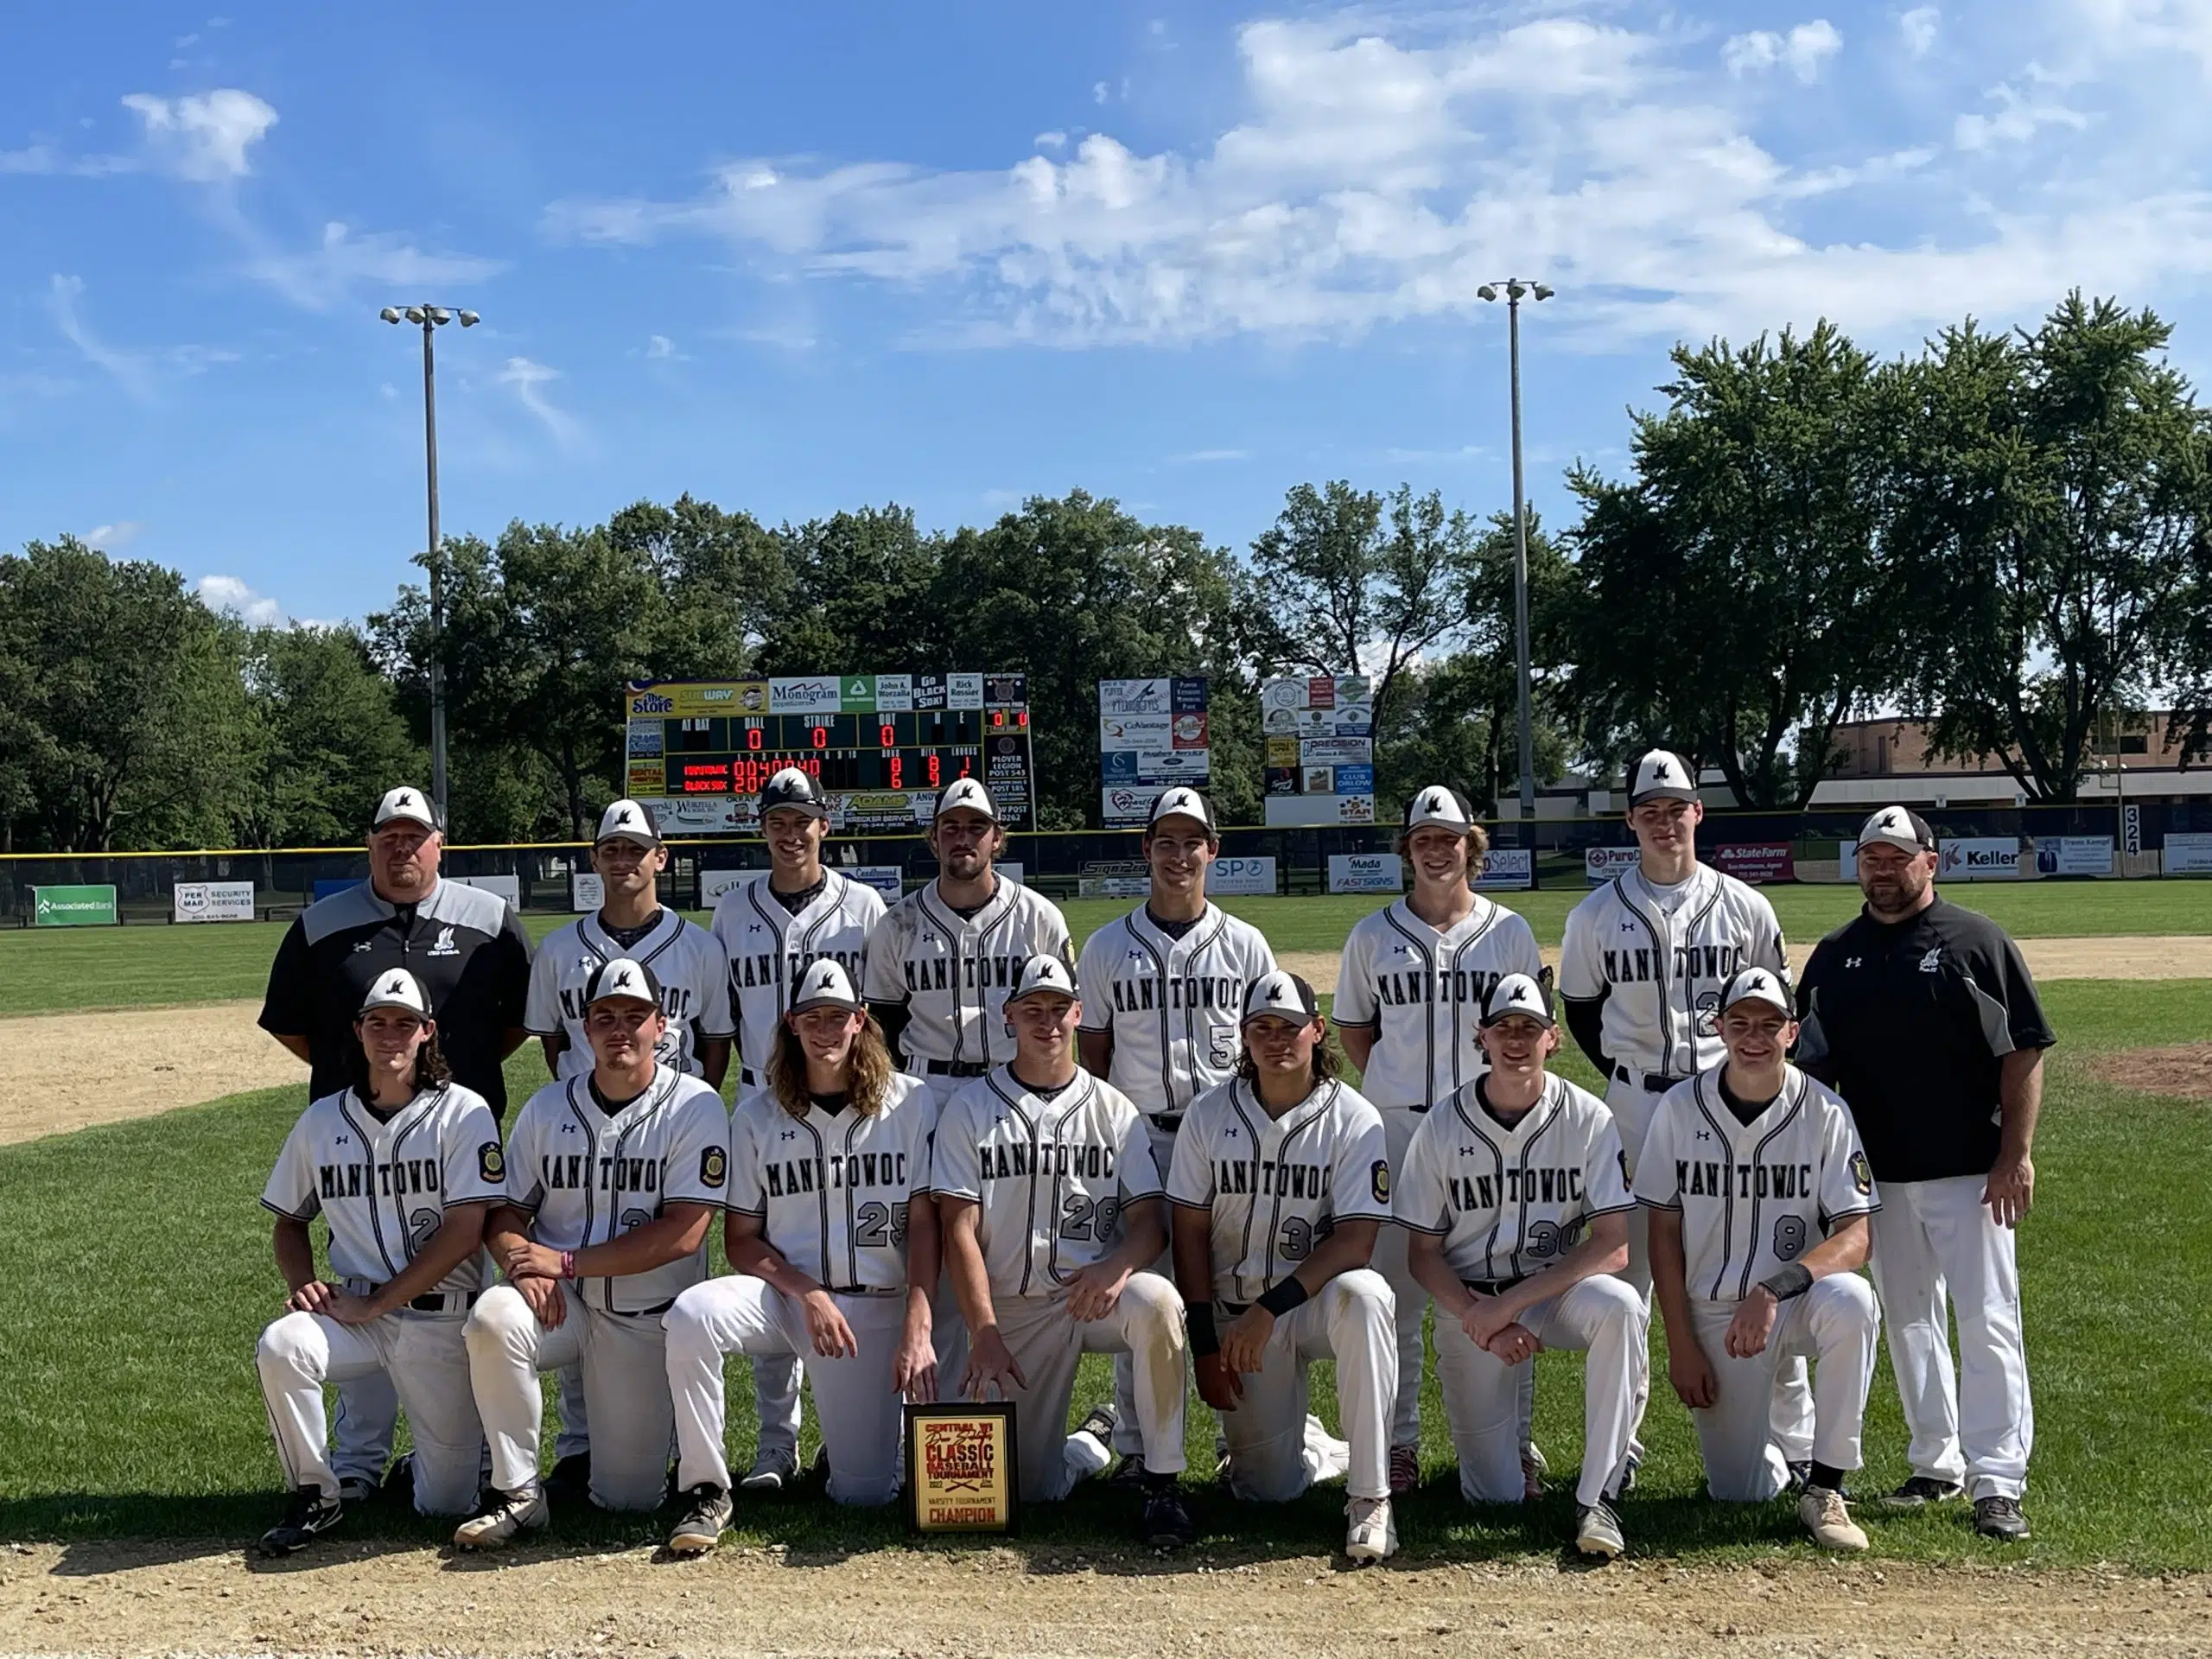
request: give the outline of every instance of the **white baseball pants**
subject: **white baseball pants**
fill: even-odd
[[[289,1313],[266,1326],[257,1349],[257,1361],[267,1414],[289,1488],[314,1484],[326,1496],[336,1496],[340,1483],[327,1450],[328,1431],[322,1389],[326,1383],[341,1385],[371,1376],[388,1379],[396,1402],[406,1410],[413,1440],[414,1503],[419,1513],[446,1515],[468,1514],[476,1503],[484,1440],[469,1379],[461,1314],[392,1313],[365,1325],[346,1325],[317,1313]]]
[[[685,1290],[665,1317],[667,1381],[674,1407],[681,1490],[707,1482],[728,1491],[732,1484],[725,1449],[724,1356],[740,1351],[753,1357],[803,1357],[830,1465],[829,1496],[840,1504],[877,1505],[892,1503],[900,1490],[899,1460],[902,1396],[893,1386],[893,1368],[905,1318],[906,1294],[835,1296],[859,1348],[856,1357],[828,1359],[815,1354],[801,1304],[759,1278],[733,1274]]]
[[[947,1402],[956,1401],[961,1378],[964,1376],[969,1352],[969,1335],[951,1281],[949,1267],[941,1265],[939,1281],[931,1299],[932,1344],[938,1357],[939,1399]],[[939,1116],[954,1096],[975,1079],[919,1072],[931,1091]]]
[[[1914,1474],[1966,1485],[1970,1497],[2023,1496],[2033,1438],[2032,1405],[2025,1360],[2014,1231],[1999,1224],[1982,1200],[1985,1176],[1883,1184],[1883,1208],[1871,1217],[1872,1271],[1885,1313],[1889,1349],[1910,1438],[1909,1455]],[[1960,1364],[1954,1370],[1946,1313],[1955,1313]]]
[[[1558,1296],[1529,1306],[1517,1319],[1547,1349],[1585,1350],[1585,1452],[1577,1488],[1577,1503],[1588,1507],[1613,1491],[1630,1451],[1649,1385],[1648,1317],[1641,1297],[1620,1277],[1600,1274],[1578,1281]],[[1470,1503],[1521,1503],[1524,1497],[1519,1400],[1534,1362],[1510,1366],[1471,1340],[1459,1322],[1439,1316],[1436,1325],[1439,1381],[1459,1462],[1462,1495]]]
[[[1130,1357],[1123,1353],[1114,1359],[1115,1402],[1117,1415],[1112,1449],[1117,1456],[1136,1455],[1142,1451],[1134,1371]],[[1171,1167],[1176,1138],[1174,1132],[1163,1130],[1147,1117],[1145,1122],[1158,1169],[1164,1182]],[[1172,1238],[1167,1250],[1152,1265],[1151,1270],[1173,1284],[1174,1277]]]
[[[569,1284],[560,1285],[566,1312],[559,1326],[543,1326],[518,1290],[503,1283],[486,1292],[466,1322],[465,1335],[472,1387],[491,1450],[493,1484],[505,1493],[527,1491],[537,1482],[543,1403],[538,1373],[580,1365],[585,1398],[601,1402],[593,1440],[590,1494],[594,1503],[609,1510],[652,1510],[664,1500],[674,1416],[667,1387],[664,1333],[658,1316],[609,1314],[587,1306]]]
[[[1381,1274],[1369,1268],[1338,1274],[1304,1304],[1276,1319],[1258,1372],[1241,1374],[1242,1395],[1234,1409],[1219,1414],[1228,1446],[1230,1491],[1242,1499],[1282,1503],[1296,1497],[1312,1484],[1343,1474],[1348,1497],[1389,1497],[1389,1411],[1395,1393],[1397,1357],[1392,1294]],[[1328,1435],[1309,1414],[1308,1366],[1317,1357],[1333,1360],[1343,1441]],[[1226,1309],[1217,1315],[1226,1325]]]
[[[1777,1383],[1789,1364],[1811,1361],[1815,1427],[1808,1457],[1847,1471],[1860,1467],[1863,1416],[1872,1375],[1880,1316],[1873,1287],[1857,1274],[1840,1274],[1819,1280],[1808,1292],[1781,1303],[1767,1347],[1758,1355],[1738,1360],[1726,1355],[1722,1340],[1738,1304],[1699,1300],[1691,1304],[1697,1340],[1715,1376],[1716,1403],[1691,1413],[1700,1439],[1710,1496],[1724,1502],[1764,1502],[1779,1495],[1789,1484],[1788,1460],[1777,1433]]]

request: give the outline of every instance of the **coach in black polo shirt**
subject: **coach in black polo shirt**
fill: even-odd
[[[435,812],[423,791],[401,786],[385,793],[376,810],[368,842],[369,880],[309,906],[289,928],[275,957],[259,1024],[311,1068],[310,1099],[347,1088],[354,1020],[372,982],[387,969],[406,968],[426,989],[454,1081],[480,1094],[501,1117],[506,1106],[502,1061],[522,1044],[531,950],[518,917],[498,894],[438,878],[442,838]],[[381,1484],[397,1413],[397,1398],[384,1372],[340,1385],[340,1407],[333,1423],[333,1467],[348,1503],[369,1497]]]
[[[1869,818],[1857,842],[1858,880],[1867,902],[1859,918],[1821,940],[1798,981],[1802,1067],[1836,1088],[1852,1109],[1884,1204],[1872,1222],[1872,1267],[1910,1440],[1911,1478],[1884,1500],[1898,1510],[1971,1497],[1977,1531],[2004,1540],[2029,1536],[2021,1505],[2034,1429],[2019,1303],[2014,1230],[2033,1200],[2032,1140],[2041,1097],[2043,1052],[2056,1042],[2017,944],[1993,920],[1947,902],[1936,892],[1936,841],[1927,823],[1905,808],[1890,806]],[[1959,1361],[1955,1382],[1946,1300],[1959,1325]]]

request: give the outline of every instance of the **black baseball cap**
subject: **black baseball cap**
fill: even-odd
[[[759,796],[759,813],[763,819],[770,811],[780,809],[798,810],[817,817],[826,819],[830,817],[829,798],[817,779],[803,769],[791,766],[774,773],[763,786]]]

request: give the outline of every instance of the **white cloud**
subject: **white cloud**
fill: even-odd
[[[649,337],[645,355],[651,359],[671,359],[679,356],[671,340],[667,335],[653,334]]]
[[[1906,11],[1898,19],[1900,35],[1908,53],[1915,59],[1924,57],[1932,51],[1938,39],[1941,23],[1941,10],[1934,5],[1925,5]]]
[[[2008,84],[1993,87],[1987,96],[2001,106],[1993,115],[1969,111],[1955,118],[1954,141],[1961,150],[1974,151],[1986,149],[1999,144],[2026,143],[2044,126],[2062,125],[2078,131],[2088,127],[2088,117],[2060,104],[2034,101]]]
[[[1094,103],[1103,105],[1108,102],[1110,94],[1109,85],[1106,81],[1102,80],[1093,84],[1092,95]]]
[[[1064,149],[1067,143],[1067,134],[1063,130],[1053,130],[1040,132],[1035,135],[1032,141],[1033,149],[1048,149],[1055,150]]]
[[[1821,64],[1841,50],[1841,34],[1823,18],[1790,29],[1786,35],[1762,29],[1729,38],[1723,47],[1723,62],[1732,74],[1739,77],[1784,66],[1802,82],[1809,83],[1818,79]]]
[[[562,451],[572,453],[582,448],[583,430],[575,417],[551,402],[543,388],[562,378],[558,371],[521,356],[509,358],[498,378],[500,383],[512,388],[518,403],[546,429]]]
[[[473,257],[427,252],[396,232],[354,233],[345,223],[327,223],[317,243],[303,252],[273,248],[262,232],[238,219],[238,230],[251,249],[244,268],[250,276],[270,285],[289,301],[306,309],[323,311],[372,286],[399,290],[398,299],[412,298],[414,290],[481,283],[501,268],[497,262]]]
[[[154,367],[145,354],[110,346],[97,334],[83,315],[79,302],[86,287],[79,277],[56,273],[49,278],[48,308],[58,331],[90,362],[111,375],[130,397],[140,402],[150,401],[154,392]]]
[[[289,621],[281,602],[259,594],[242,579],[226,575],[213,574],[201,576],[194,585],[195,593],[210,609],[232,613],[251,626],[282,627]]]
[[[248,152],[279,119],[276,111],[261,99],[242,90],[229,88],[170,99],[146,92],[126,95],[121,102],[140,118],[149,149],[166,169],[188,181],[211,184],[240,177],[250,172]]]
[[[1205,464],[1239,461],[1250,459],[1250,451],[1242,448],[1208,448],[1186,452],[1169,457],[1171,462],[1177,464]]]
[[[110,554],[121,551],[136,541],[144,527],[139,521],[123,520],[113,524],[103,524],[86,531],[80,539],[88,546]]]

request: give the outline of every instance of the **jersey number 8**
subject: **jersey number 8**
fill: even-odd
[[[1777,1217],[1773,1232],[1773,1251],[1778,1259],[1785,1262],[1795,1261],[1806,1248],[1808,1230],[1805,1219],[1801,1214],[1788,1213]]]

